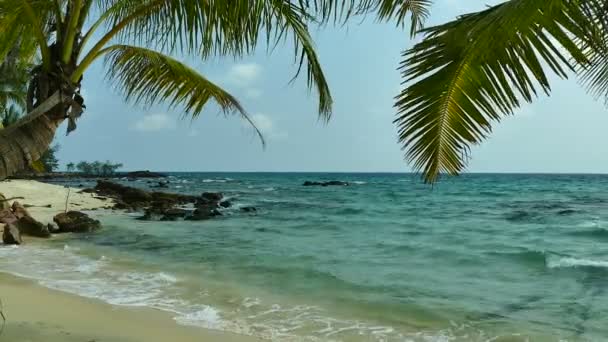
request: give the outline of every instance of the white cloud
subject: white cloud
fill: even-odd
[[[166,114],[162,113],[157,114],[152,114],[143,116],[139,121],[135,122],[132,128],[137,131],[146,132],[153,132],[175,128],[175,120],[171,118]]]
[[[189,130],[188,135],[190,137],[194,137],[198,136],[199,132],[195,129],[193,128]]]
[[[250,88],[245,91],[245,96],[250,99],[257,99],[261,97],[262,93],[262,92],[260,89],[256,88]]]
[[[283,140],[288,137],[288,133],[276,125],[272,118],[264,114],[256,114],[250,117],[256,126],[262,133],[266,139],[271,140]],[[248,125],[248,123],[245,124]]]
[[[227,81],[233,84],[240,86],[247,86],[253,84],[259,77],[261,73],[262,69],[258,64],[254,63],[240,63],[232,66],[228,72],[227,77]]]

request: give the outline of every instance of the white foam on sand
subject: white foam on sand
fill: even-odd
[[[359,340],[374,341],[452,341],[444,336],[454,337],[451,333],[438,331],[409,333],[400,332],[392,327],[368,322],[334,318],[326,309],[309,305],[284,305],[268,303],[257,297],[246,297],[233,303],[231,307],[220,308],[209,305],[203,302],[212,299],[213,293],[193,297],[187,300],[183,297],[181,288],[183,284],[179,276],[166,272],[135,270],[129,270],[113,265],[111,258],[86,256],[77,248],[66,245],[62,248],[26,245],[18,247],[0,247],[0,270],[37,281],[46,287],[90,298],[98,299],[114,305],[142,307],[149,307],[173,313],[175,322],[179,324],[255,336],[272,341],[340,341],[355,337]]]

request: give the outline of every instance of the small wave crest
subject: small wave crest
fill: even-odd
[[[582,259],[571,257],[551,257],[547,259],[547,267],[552,269],[559,268],[582,268],[584,267],[589,268],[593,268],[608,269],[608,261],[595,260],[587,259]]]

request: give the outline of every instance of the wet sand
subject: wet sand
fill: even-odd
[[[3,306],[3,311],[7,319],[4,330],[0,336],[0,341],[23,342],[171,342],[193,342],[210,341],[233,342],[252,342],[257,340],[249,337],[194,327],[179,326],[172,318],[170,314],[155,309],[123,307],[114,306],[95,300],[84,298],[45,288],[29,280],[6,274],[0,273],[0,295]]]

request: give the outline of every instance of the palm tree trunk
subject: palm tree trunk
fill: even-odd
[[[32,111],[13,125],[0,131],[0,180],[3,180],[19,171],[24,169],[30,165],[33,161],[37,161],[48,148],[52,142],[56,131],[58,127],[65,119],[65,115],[57,115],[56,106],[62,102],[66,102],[71,98],[65,95],[61,95],[57,92],[51,96]]]

